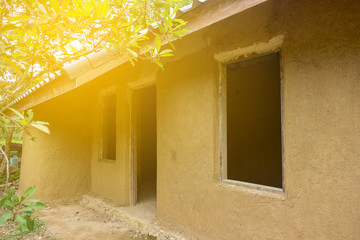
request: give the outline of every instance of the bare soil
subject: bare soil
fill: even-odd
[[[99,213],[78,204],[73,204],[69,205],[54,205],[42,210],[38,213],[41,220],[44,221],[45,225],[41,225],[34,233],[30,233],[25,235],[21,235],[13,223],[8,223],[0,227],[0,239],[5,240],[21,239],[24,240],[37,240],[41,239],[48,240],[127,240],[155,240],[156,238],[150,235],[146,236],[139,233],[133,230],[128,229],[127,225],[122,222],[110,219],[104,214]]]
[[[157,238],[150,236],[145,236],[127,228],[125,224],[119,221],[110,219],[105,215],[84,207],[78,204],[73,204],[69,205],[65,205],[51,206],[40,212],[40,216],[44,221],[47,227],[47,231],[51,232],[55,237],[65,240],[152,240]]]
[[[39,216],[36,222],[38,226],[34,232],[23,234],[19,231],[16,224],[11,222],[6,223],[0,226],[0,240],[13,240],[17,239],[26,240],[114,240],[156,240],[156,237],[149,235],[144,235],[135,230],[129,229],[129,225],[114,218],[109,218],[112,216],[101,211],[96,211],[80,203],[79,199],[74,199],[72,203],[66,202],[55,202],[46,204],[46,209],[36,212]],[[141,211],[140,215],[144,218],[152,218],[153,205],[155,207],[154,198],[144,204],[139,204],[140,208],[136,208],[134,215],[137,211]],[[10,187],[18,189],[19,180],[15,179],[16,180],[10,183]],[[0,197],[4,193],[0,186]]]

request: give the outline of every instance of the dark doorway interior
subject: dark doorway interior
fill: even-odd
[[[116,160],[116,94],[111,94],[104,97],[104,102],[103,123],[103,158],[109,160]]]
[[[156,144],[157,140],[156,135],[156,86],[152,84],[152,86],[141,89],[137,91],[137,104],[138,108],[137,125],[137,187],[137,200],[140,202],[156,199],[156,183],[157,161],[157,148]]]

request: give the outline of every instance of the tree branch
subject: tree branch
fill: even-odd
[[[3,150],[1,149],[3,148],[0,148],[1,154],[5,157],[6,163],[6,172],[7,174],[5,186],[5,193],[6,191],[8,186],[9,176],[9,160],[7,156]]]

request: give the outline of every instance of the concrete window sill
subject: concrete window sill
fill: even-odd
[[[257,195],[264,196],[281,199],[285,199],[285,194],[284,189],[262,185],[245,182],[227,179],[221,181],[220,186],[226,188],[235,190],[243,192],[250,193]]]

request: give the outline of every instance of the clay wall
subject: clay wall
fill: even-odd
[[[360,237],[359,190],[360,175],[359,164],[360,126],[358,122],[360,118],[360,72],[359,21],[360,2],[348,0],[344,1],[279,1],[271,0],[186,37],[176,43],[176,55],[164,62],[165,71],[159,70],[153,65],[139,63],[136,68],[126,64],[71,92],[35,107],[35,113],[38,119],[51,122],[52,135],[48,136],[38,133],[36,144],[25,139],[21,186],[35,183],[39,185],[39,193],[50,193],[44,197],[53,198],[61,193],[65,197],[73,193],[91,191],[124,205],[130,204],[131,112],[132,82],[156,82],[157,101],[157,215],[159,220],[181,228],[205,239],[223,240],[252,239],[356,239]],[[220,81],[224,62],[234,60],[238,54],[239,60],[279,50],[281,59],[282,102],[283,190],[276,191],[221,181],[222,135]],[[117,148],[115,161],[104,161],[101,157],[101,95],[108,91],[115,91],[117,95]],[[37,162],[36,166],[28,162],[30,158]],[[82,96],[82,101],[72,101]],[[63,120],[70,116],[71,122]]]
[[[359,188],[356,183],[360,181],[359,161],[360,127],[358,120],[360,116],[360,71],[359,22],[360,2],[355,1],[269,1],[193,34],[177,44],[177,55],[165,64],[166,71],[159,72],[157,79],[158,93],[158,219],[210,239],[356,239],[360,237]],[[252,52],[263,52],[262,48],[267,44],[271,46],[270,40],[279,35],[285,35],[281,49],[282,81],[282,110],[284,191],[277,192],[221,182],[221,153],[220,92],[219,88],[220,70],[219,62],[213,59],[225,52],[247,53],[250,58]]]
[[[29,135],[24,134],[23,153],[22,157],[20,189],[24,190],[31,185],[38,184],[38,189],[36,195],[45,200],[61,199],[70,200],[83,194],[89,192],[91,185],[90,171],[91,143],[91,106],[92,98],[87,101],[83,101],[86,94],[77,92],[61,96],[33,108],[35,119],[50,123],[50,135],[33,128],[30,129],[31,135],[36,138],[34,142]]]

